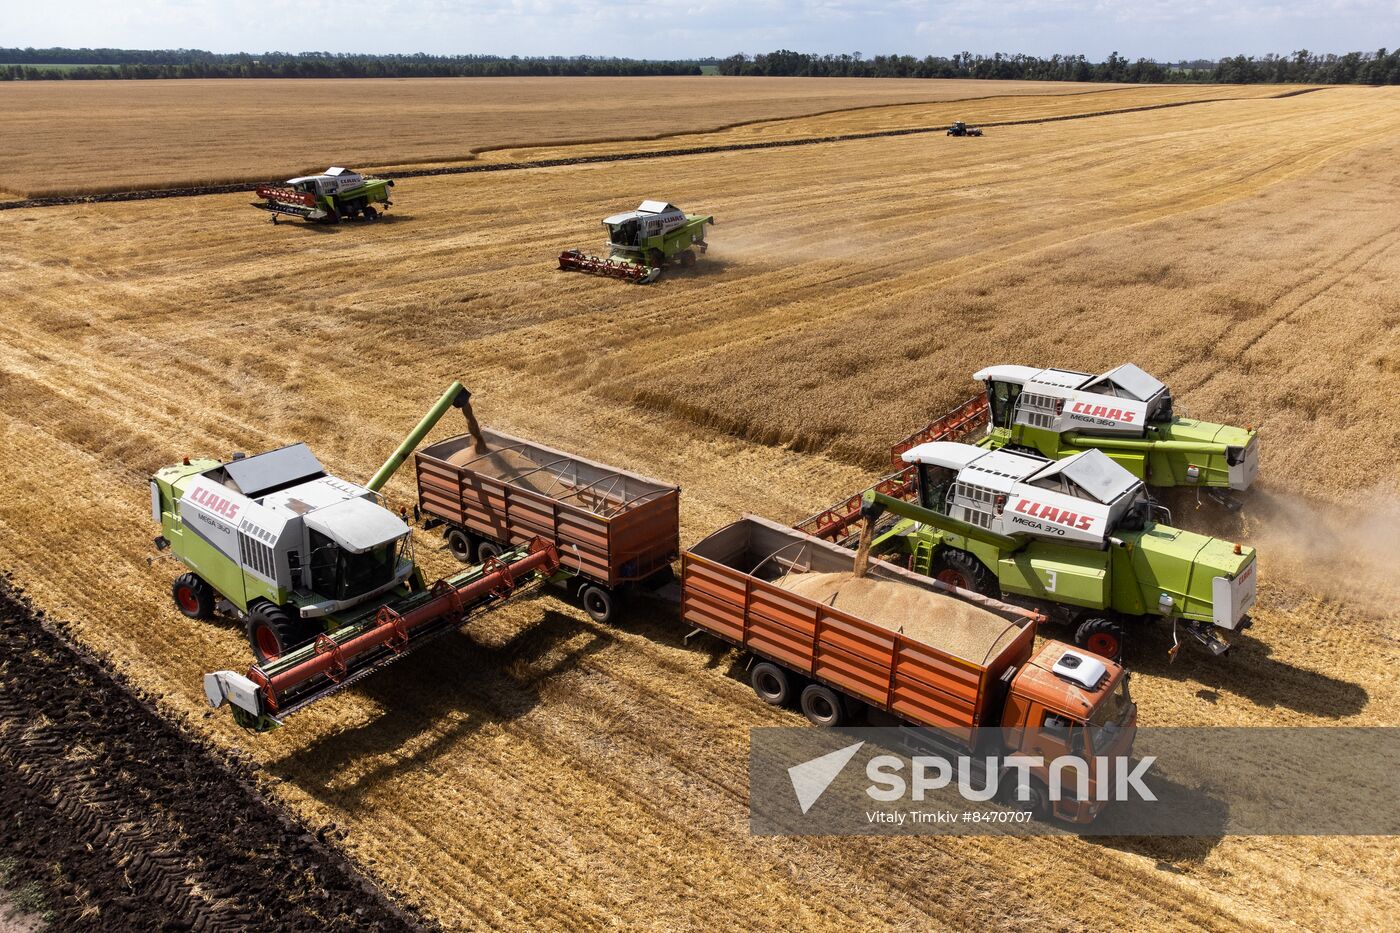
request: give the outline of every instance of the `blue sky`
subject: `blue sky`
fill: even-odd
[[[220,51],[330,51],[614,55],[645,58],[673,58],[764,51],[785,47],[801,51],[930,54],[1005,51],[1034,53],[1081,52],[1098,59],[1112,52],[1167,60],[1307,49],[1315,52],[1361,50],[1400,45],[1400,0],[1004,0],[985,4],[963,0],[666,0],[150,0],[9,0],[0,31],[0,46],[165,48],[194,47]]]

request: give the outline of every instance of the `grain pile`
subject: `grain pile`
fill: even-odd
[[[465,466],[472,470],[498,479],[518,487],[545,495],[547,490],[558,491],[559,484],[554,482],[552,473],[540,469],[540,465],[517,451],[500,449],[484,453],[469,445],[447,457],[447,461],[457,466]]]
[[[994,656],[1013,640],[1019,631],[1018,627],[988,611],[955,598],[915,586],[868,576],[856,577],[850,572],[832,573],[809,572],[787,575],[776,583],[780,587],[882,627],[905,635],[966,660],[981,663]]]

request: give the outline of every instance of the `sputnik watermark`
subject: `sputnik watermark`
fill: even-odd
[[[1150,755],[1135,762],[1127,756],[1094,756],[1092,760],[1072,755],[1058,756],[1047,762],[1043,756],[1021,755],[975,757],[970,755],[944,756],[917,755],[908,760],[910,777],[904,777],[906,758],[885,753],[868,759],[865,769],[869,783],[864,792],[873,800],[887,804],[907,799],[922,803],[929,794],[954,786],[962,799],[978,803],[1008,798],[1020,803],[1030,803],[1040,775],[1045,775],[1046,799],[1052,803],[1064,800],[1108,802],[1130,800],[1157,801],[1157,797],[1142,780],[1156,759]],[[806,815],[865,744],[861,741],[787,768],[801,812]],[[952,810],[913,814],[914,821],[951,822]],[[905,822],[905,811],[869,813],[871,822]],[[1091,790],[1091,774],[1113,775],[1112,781],[1097,781]]]

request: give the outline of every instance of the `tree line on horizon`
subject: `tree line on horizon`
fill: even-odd
[[[631,76],[698,75],[710,71],[732,76],[897,78],[943,78],[1134,83],[1219,83],[1400,84],[1400,50],[1318,55],[1305,50],[1285,55],[1248,56],[1164,63],[1142,57],[1131,61],[1115,52],[1102,62],[1093,62],[1083,55],[972,54],[966,51],[949,57],[900,55],[816,54],[782,50],[754,55],[738,54],[721,59],[651,60],[592,56],[384,55],[318,52],[290,53],[214,53],[202,50],[38,49],[0,48],[0,80],[168,79],[175,78],[357,78],[382,77]]]

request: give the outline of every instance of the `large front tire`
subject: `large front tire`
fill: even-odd
[[[1123,646],[1123,628],[1117,622],[1104,618],[1092,618],[1079,625],[1075,633],[1074,639],[1075,645],[1095,654],[1116,661],[1121,658]]]
[[[250,646],[259,664],[274,660],[311,639],[315,633],[310,625],[284,607],[262,602],[250,609],[246,628],[246,632]]]
[[[991,597],[999,596],[999,588],[991,574],[983,563],[969,552],[952,548],[942,548],[934,558],[931,574],[934,578],[944,583]]]

